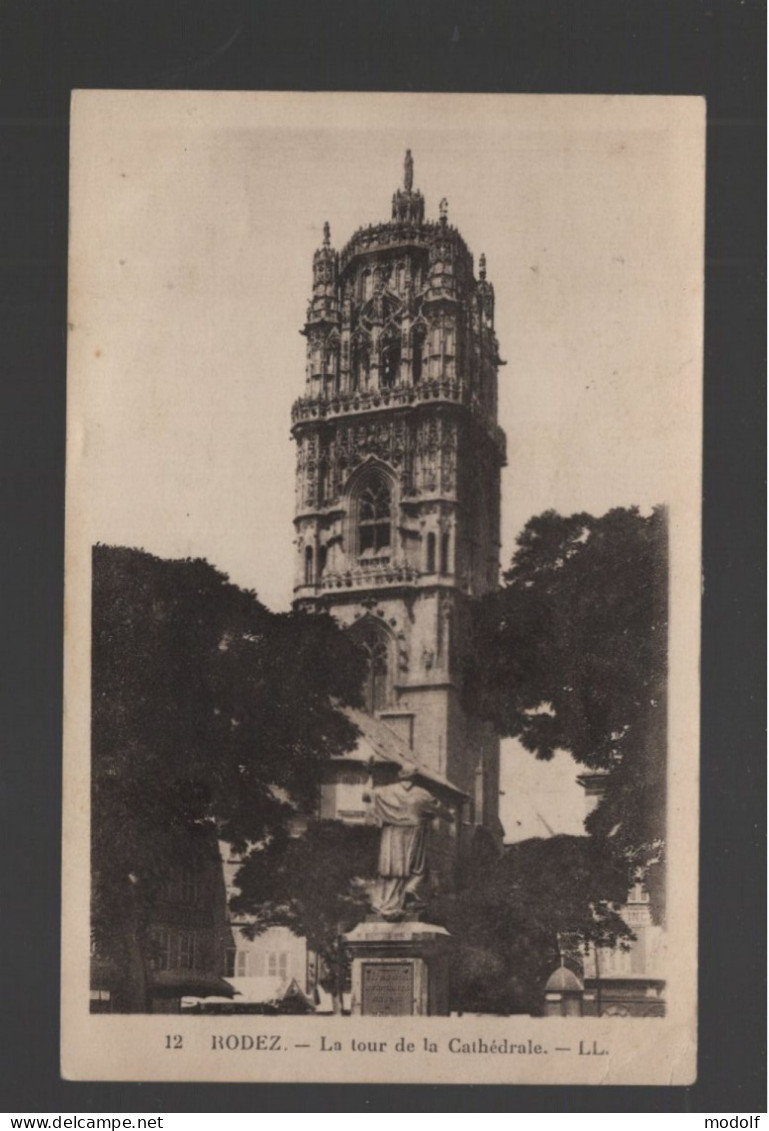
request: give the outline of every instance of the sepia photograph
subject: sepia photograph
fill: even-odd
[[[696,1078],[700,555],[705,104],[693,97],[92,91],[72,95],[68,347],[62,1071],[66,1079],[688,1084]]]

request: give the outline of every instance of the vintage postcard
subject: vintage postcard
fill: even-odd
[[[76,91],[71,108],[62,1004],[62,1075],[79,1080],[688,1084],[696,1078],[699,645],[705,105],[700,98],[656,97]]]

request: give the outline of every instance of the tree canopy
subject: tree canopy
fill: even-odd
[[[634,938],[616,909],[627,895],[626,871],[621,862],[604,852],[597,838],[559,835],[548,839],[531,839],[508,846],[494,866],[469,867],[456,890],[441,897],[432,911],[454,936],[455,952],[452,961],[452,1008],[468,1011],[503,1013],[542,1013],[545,983],[563,955],[577,970],[588,943],[613,947]]]
[[[539,758],[549,760],[557,749],[567,750],[587,769],[607,773],[604,797],[588,822],[589,832],[613,837],[616,848],[645,865],[656,857],[665,834],[665,773],[667,646],[667,539],[665,510],[658,508],[645,517],[637,508],[615,508],[599,518],[582,512],[564,518],[552,511],[531,519],[524,529],[502,587],[475,604],[465,675],[465,694],[473,709],[493,721],[500,735],[514,737]]]
[[[249,932],[253,937],[272,926],[288,926],[296,935],[306,938],[307,944],[322,960],[321,981],[333,996],[339,1009],[346,973],[347,961],[340,938],[371,910],[365,882],[376,875],[378,829],[371,825],[347,825],[335,820],[311,821],[301,836],[280,835],[267,844],[255,847],[246,857],[234,880],[241,893],[230,901],[234,912],[248,915],[251,921]]]
[[[92,674],[92,852],[95,878],[93,924],[97,945],[108,951],[140,933],[174,862],[190,863],[215,853],[217,837],[239,850],[278,833],[297,810],[311,811],[316,802],[321,767],[330,756],[350,750],[359,734],[341,707],[361,704],[362,656],[354,643],[327,615],[275,614],[203,560],[164,560],[139,550],[99,545],[93,551]]]

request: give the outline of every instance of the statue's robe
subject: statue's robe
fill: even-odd
[[[429,820],[440,814],[441,807],[434,797],[423,787],[398,781],[390,785],[376,788],[371,793],[373,818],[381,829],[378,870],[379,880],[375,901],[377,909],[385,918],[402,915],[407,894],[418,898],[419,889],[427,873],[427,837]]]

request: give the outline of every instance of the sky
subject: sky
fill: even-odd
[[[289,433],[291,404],[304,390],[304,340],[300,335],[310,290],[312,257],[327,219],[337,249],[363,224],[389,219],[392,192],[401,184],[405,148],[414,154],[414,184],[425,195],[427,218],[436,218],[441,197],[476,259],[484,252],[496,295],[496,326],[501,353],[499,417],[508,439],[508,467],[503,471],[502,562],[507,566],[525,520],[545,510],[603,512],[615,505],[676,505],[699,473],[699,451],[688,424],[696,413],[701,361],[701,101],[696,99],[429,95],[261,94],[77,91],[72,124],[68,427],[68,548],[100,542],[136,546],[166,557],[203,556],[276,610],[289,607],[293,572],[294,453]],[[580,833],[584,804],[568,754],[544,765],[510,741],[503,744],[501,816],[510,840],[554,830]]]

